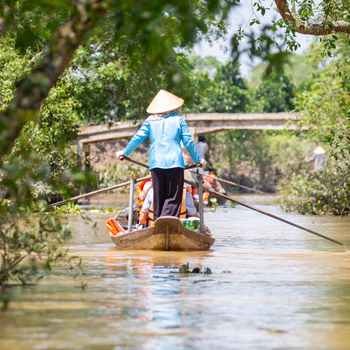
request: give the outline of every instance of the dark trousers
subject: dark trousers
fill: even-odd
[[[184,178],[184,168],[175,168],[167,169],[155,168],[151,170],[153,189],[153,200],[154,220],[161,216],[174,216],[179,217],[181,208],[183,190]]]

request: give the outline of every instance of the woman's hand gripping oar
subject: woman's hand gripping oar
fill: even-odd
[[[274,215],[253,207],[246,204],[242,202],[236,200],[226,195],[224,195],[220,193],[213,190],[205,189],[205,191],[216,196],[223,198],[235,203],[243,206],[247,208],[268,216],[278,220],[295,227],[315,235],[334,243],[343,247],[348,251],[348,249],[345,245],[340,242],[336,240],[321,234],[309,229],[293,223],[289,221]],[[197,187],[197,185],[192,182],[185,180],[185,182],[192,185],[193,186]]]

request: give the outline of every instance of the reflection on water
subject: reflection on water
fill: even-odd
[[[210,252],[186,252],[116,251],[104,227],[108,214],[93,214],[92,219],[98,223],[96,232],[79,218],[73,218],[75,236],[69,244],[72,253],[82,256],[86,265],[88,288],[84,291],[76,287],[73,281],[58,268],[38,286],[16,290],[16,300],[9,311],[1,314],[0,323],[0,349],[349,349],[350,337],[350,253],[343,252],[341,248],[312,235],[238,206],[234,208],[220,208],[217,213],[206,213],[206,220],[218,239]],[[332,216],[312,217],[282,213],[277,206],[266,205],[261,195],[257,207],[339,240],[350,246],[350,219]],[[177,273],[178,267],[189,261],[191,267],[210,267],[214,274],[185,276]],[[254,198],[242,195],[240,200],[254,204]]]

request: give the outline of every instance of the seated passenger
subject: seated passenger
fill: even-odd
[[[142,206],[147,195],[149,191],[153,186],[151,178],[147,180],[145,180],[140,183],[138,191],[138,206],[139,214],[140,216]],[[149,173],[148,176],[151,176],[151,173]]]
[[[183,195],[180,213],[180,218],[186,218],[192,216],[199,217],[195,208],[192,196],[187,190],[191,185],[185,183],[184,186]],[[153,226],[153,189],[150,189],[143,204],[140,215],[139,220],[140,224],[147,224],[147,226]],[[191,181],[191,176],[189,171],[185,171],[184,178],[189,181]]]
[[[148,193],[142,207],[139,219],[140,224],[147,224],[147,226],[153,226],[153,189],[151,188]],[[185,199],[185,203],[182,203],[180,214],[180,218],[186,218],[191,216],[198,217],[199,216],[194,205],[193,199],[190,193],[184,188]]]

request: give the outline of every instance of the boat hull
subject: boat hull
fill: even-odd
[[[215,241],[215,236],[207,236],[188,229],[184,227],[179,219],[174,217],[160,217],[155,222],[154,226],[140,230],[115,236],[111,235],[111,239],[119,250],[147,250],[170,251],[202,251],[209,250]]]

